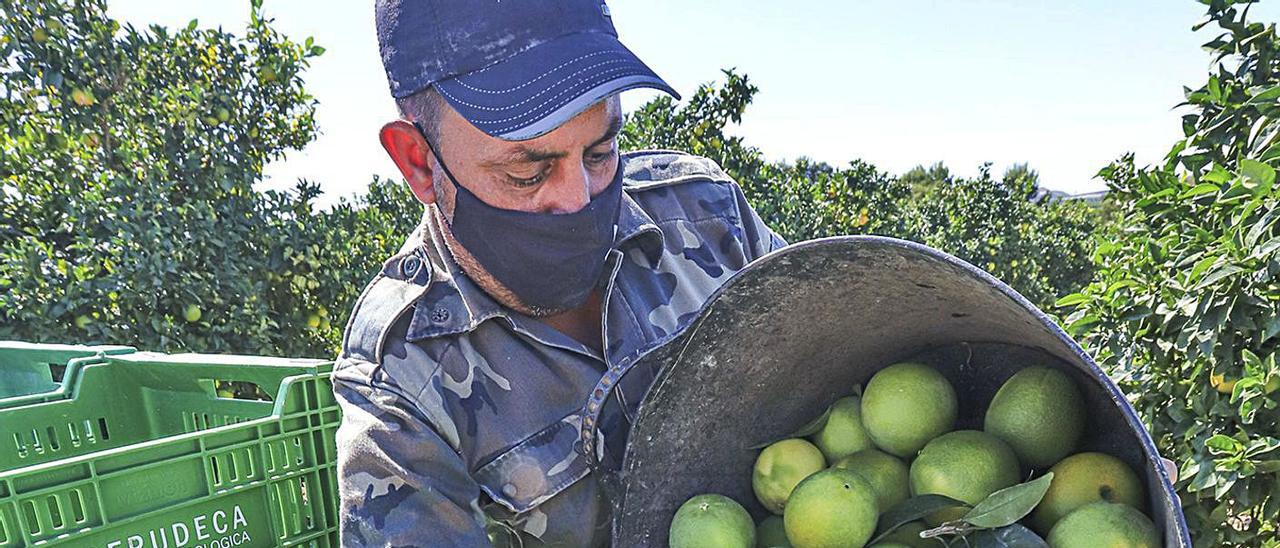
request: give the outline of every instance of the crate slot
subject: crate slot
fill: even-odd
[[[27,525],[29,535],[40,535],[42,531],[38,512],[34,501],[28,500],[22,506]]]
[[[50,518],[51,525],[53,529],[61,529],[64,525],[61,508],[58,500],[55,495],[51,495],[46,498],[46,503],[48,507],[48,514]]]
[[[31,447],[32,452],[39,454],[43,454],[45,451],[44,447],[41,443],[40,437],[37,429],[34,428],[30,430],[32,438]]]
[[[220,470],[220,466],[218,462],[220,458],[216,455],[210,457],[211,473],[212,471],[213,482],[215,486],[221,486],[225,481]]]
[[[94,433],[91,421],[88,419],[84,419],[82,422],[83,432],[84,432],[86,441],[90,444],[96,443],[96,437]]]
[[[72,518],[74,522],[78,524],[86,521],[87,517],[84,507],[83,499],[83,495],[80,489],[71,489],[69,492],[69,501],[72,513]]]
[[[55,451],[59,450],[60,446],[55,430],[54,426],[47,426],[46,431],[50,450]]]
[[[98,417],[97,422],[99,427],[99,431],[101,435],[101,439],[105,441],[110,439],[110,434],[107,421],[105,417]]]

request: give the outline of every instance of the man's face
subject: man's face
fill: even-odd
[[[477,129],[448,106],[441,107],[438,152],[454,177],[478,198],[492,207],[536,213],[561,214],[577,212],[612,182],[618,168],[617,135],[621,127],[621,111],[618,97],[614,95],[594,105],[550,133],[528,141],[506,141],[492,137]],[[486,271],[456,239],[449,228],[453,220],[456,189],[431,154],[424,139],[412,126],[402,122],[384,127],[382,138],[384,146],[405,175],[416,196],[427,205],[440,222],[446,244],[461,267],[478,285],[502,304],[524,314],[543,317],[561,313],[565,310],[535,309],[527,305]]]

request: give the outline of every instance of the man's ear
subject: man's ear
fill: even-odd
[[[433,182],[433,174],[429,158],[432,154],[425,139],[413,124],[404,120],[398,120],[388,123],[381,128],[379,135],[381,144],[402,173],[414,195],[424,204],[433,204],[436,200]]]

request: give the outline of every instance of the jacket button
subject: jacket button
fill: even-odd
[[[433,323],[440,324],[446,323],[450,317],[450,313],[448,309],[442,308],[435,308],[431,314],[431,320]]]
[[[421,261],[416,255],[410,255],[403,258],[400,265],[401,269],[401,273],[407,278],[411,278],[416,275],[421,265]]]

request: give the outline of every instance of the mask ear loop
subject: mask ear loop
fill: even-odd
[[[449,179],[452,184],[466,192],[472,193],[460,184],[458,180],[449,169],[438,152],[437,147],[430,140],[426,131],[419,125],[417,121],[413,121],[412,124],[418,130],[438,164]]]

